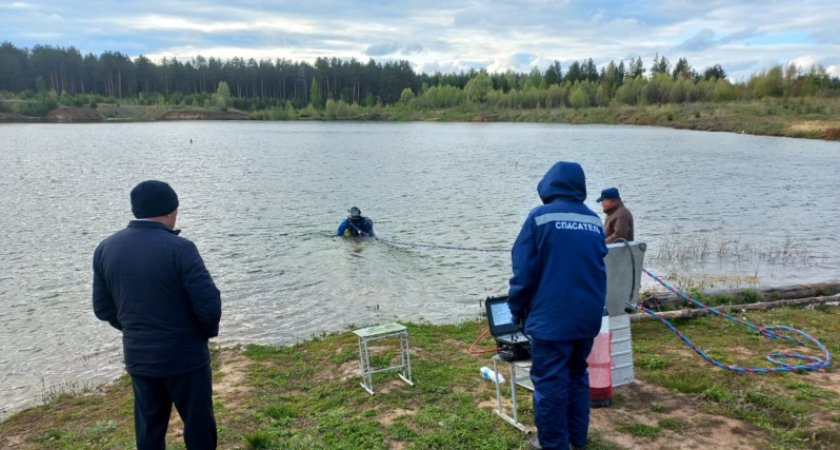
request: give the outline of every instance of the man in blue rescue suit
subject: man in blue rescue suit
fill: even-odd
[[[130,221],[127,227],[102,241],[95,251],[93,261],[93,308],[97,318],[108,322],[122,333],[125,366],[132,379],[136,443],[137,449],[164,449],[166,432],[173,402],[184,422],[184,441],[188,449],[215,449],[217,445],[216,424],[213,411],[211,370],[208,339],[218,335],[222,299],[196,247],[191,241],[178,236],[179,230],[175,230],[179,203],[176,193],[167,183],[150,179],[139,184],[130,192],[132,211],[137,220]]]
[[[524,331],[530,337],[532,358],[531,378],[534,384],[534,406],[538,435],[531,442],[531,449],[554,449],[584,448],[589,426],[589,383],[586,361],[600,328],[606,294],[606,271],[604,258],[607,253],[601,220],[597,214],[583,204],[586,197],[585,173],[578,163],[560,161],[550,168],[536,188],[543,204],[530,212],[512,248],[512,275],[509,291],[509,306],[514,319],[524,324]]]
[[[370,237],[375,236],[373,228],[373,221],[369,218],[362,216],[359,207],[353,206],[347,211],[351,214],[340,223],[336,233],[337,236],[350,236],[354,237],[365,236]]]

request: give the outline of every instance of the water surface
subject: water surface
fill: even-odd
[[[182,198],[178,225],[198,246],[223,295],[224,310],[219,341],[224,344],[249,342],[287,344],[316,334],[394,320],[452,322],[477,316],[481,298],[506,292],[510,266],[508,253],[394,247],[380,242],[339,239],[331,235],[352,204],[372,218],[380,237],[406,242],[480,248],[510,247],[528,211],[539,203],[534,186],[556,160],[580,161],[588,176],[589,206],[599,212],[594,200],[602,187],[618,186],[635,217],[637,239],[649,242],[648,265],[677,278],[751,283],[760,286],[836,280],[840,249],[834,228],[840,209],[840,143],[638,127],[511,124],[177,122],[167,123],[45,125],[17,124],[0,126],[0,392],[0,412],[28,405],[50,390],[100,383],[121,373],[120,334],[94,318],[90,304],[91,254],[101,239],[125,226],[130,218],[129,191],[140,180],[152,178],[169,181]]]

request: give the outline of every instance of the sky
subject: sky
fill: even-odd
[[[572,62],[591,58],[599,68],[610,62],[640,58],[648,69],[656,55],[665,56],[672,65],[684,57],[698,71],[719,63],[732,81],[742,81],[775,65],[795,64],[806,71],[819,64],[832,76],[840,76],[840,0],[770,1],[669,0],[647,1],[565,0],[302,0],[290,1],[218,0],[192,1],[154,0],[16,1],[0,0],[0,39],[28,49],[38,44],[76,48],[83,54],[113,51],[133,57],[144,55],[158,62],[164,57],[186,61],[198,55],[228,59],[235,57],[313,62],[317,57],[379,61],[408,60],[416,72],[435,73],[485,69],[491,72],[544,70],[556,59],[564,70]]]

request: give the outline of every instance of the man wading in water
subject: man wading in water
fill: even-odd
[[[372,220],[366,217],[362,216],[359,207],[353,206],[347,211],[351,214],[339,224],[336,234],[338,236],[350,236],[355,237],[362,236],[371,237],[375,236],[373,228],[373,224]]]

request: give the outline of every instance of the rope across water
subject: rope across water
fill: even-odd
[[[726,364],[709,356],[705,351],[696,345],[669,321],[650,309],[638,306],[646,313],[664,324],[698,355],[711,364],[722,369],[742,373],[766,374],[778,372],[815,371],[829,367],[831,363],[831,354],[824,344],[803,330],[785,325],[775,325],[760,327],[746,320],[725,313],[715,308],[711,307],[684,293],[677,290],[668,283],[648,270],[643,268],[643,272],[663,286],[684,300],[710,312],[747,328],[756,334],[764,336],[770,339],[780,339],[799,346],[806,346],[808,341],[822,352],[822,357],[795,352],[773,352],[765,357],[771,363],[771,367],[741,367],[736,365]],[[485,248],[413,243],[386,239],[375,236],[370,236],[379,242],[389,245],[401,247],[435,249],[480,252],[509,252],[510,248]],[[801,340],[791,336],[798,335]],[[795,365],[796,360],[801,363]]]
[[[806,341],[811,343],[823,353],[823,357],[789,352],[774,352],[765,357],[773,365],[769,367],[751,367],[747,368],[724,363],[711,357],[677,329],[672,323],[658,315],[653,310],[639,306],[642,310],[665,325],[696,353],[708,362],[722,369],[742,373],[750,373],[763,374],[779,372],[808,371],[815,371],[829,367],[831,363],[831,354],[823,343],[806,332],[796,328],[784,325],[775,325],[764,327],[760,327],[744,319],[738,318],[711,307],[676,289],[666,282],[646,269],[642,269],[647,275],[684,300],[689,302],[718,316],[723,317],[735,323],[745,326],[755,333],[771,339],[782,339],[797,345],[806,346]],[[782,333],[797,335],[803,339],[802,341]],[[805,363],[791,364],[797,360]]]
[[[509,252],[510,248],[491,248],[469,247],[452,246],[446,245],[425,244],[404,242],[386,239],[377,236],[373,236],[374,239],[385,244],[399,247],[420,248],[435,249],[480,252]]]

